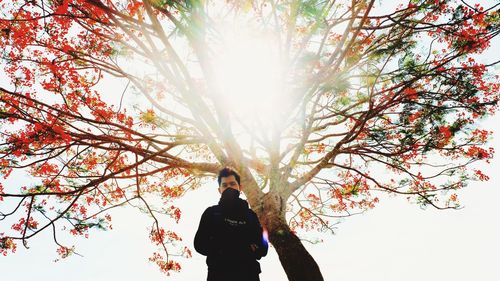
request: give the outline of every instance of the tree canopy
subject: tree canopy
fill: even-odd
[[[392,10],[383,9],[386,1],[271,0],[187,1],[161,0],[128,1],[98,0],[50,0],[28,1],[0,1],[0,29],[1,65],[6,76],[0,78],[0,173],[4,176],[0,186],[0,251],[5,255],[42,231],[52,232],[62,258],[75,252],[75,248],[59,243],[57,237],[66,233],[85,236],[93,229],[111,229],[110,209],[127,204],[152,216],[151,239],[160,249],[149,259],[166,272],[181,270],[176,256],[191,256],[190,249],[177,243],[182,239],[157,219],[166,215],[178,222],[182,213],[174,201],[212,178],[222,166],[234,166],[242,175],[243,192],[265,228],[290,280],[323,280],[318,267],[297,238],[306,230],[331,231],[337,219],[368,210],[378,203],[377,194],[383,192],[401,195],[420,205],[443,209],[460,207],[456,191],[472,180],[488,180],[474,162],[491,160],[494,149],[486,147],[490,132],[479,128],[480,120],[497,111],[499,77],[492,69],[499,61],[481,62],[481,55],[500,31],[499,3],[483,6],[462,1],[410,0]],[[19,177],[29,177],[30,185],[19,184]]]

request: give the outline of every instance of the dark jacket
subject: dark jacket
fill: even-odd
[[[257,274],[261,272],[259,264],[257,260],[266,255],[268,250],[268,243],[263,237],[263,230],[255,213],[248,206],[248,202],[239,198],[233,202],[228,203],[221,199],[218,205],[212,206],[206,209],[201,218],[199,226],[195,236],[194,245],[196,251],[203,255],[207,256],[208,273],[227,272],[237,272],[241,274]],[[254,244],[258,247],[256,251],[252,251],[250,244]]]

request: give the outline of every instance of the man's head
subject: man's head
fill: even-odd
[[[240,178],[239,174],[233,169],[229,167],[226,167],[219,171],[218,177],[218,181],[219,187],[218,189],[221,194],[228,188],[231,188],[236,190],[241,191]]]

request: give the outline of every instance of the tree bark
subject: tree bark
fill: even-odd
[[[284,269],[289,281],[322,281],[324,280],[318,265],[314,259],[305,248],[298,237],[292,232],[286,222],[284,206],[281,202],[280,197],[269,193],[264,195],[261,210],[255,210],[263,226],[268,232],[269,240],[276,250],[278,254],[281,264]]]

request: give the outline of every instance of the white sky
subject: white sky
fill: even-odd
[[[491,177],[490,182],[472,183],[459,193],[464,209],[443,211],[431,209],[422,210],[415,205],[410,205],[401,197],[383,198],[379,206],[366,214],[349,218],[339,225],[336,235],[328,237],[324,243],[306,246],[319,264],[326,280],[347,281],[376,280],[387,281],[448,280],[460,281],[481,280],[500,280],[500,270],[498,266],[500,251],[500,225],[497,220],[500,213],[498,201],[500,197],[500,175],[494,173],[500,166],[500,160],[497,156],[485,169]],[[55,249],[48,232],[31,241],[29,251],[20,246],[16,254],[0,258],[0,270],[3,280],[27,281],[32,280],[68,281],[69,275],[72,281],[137,280],[157,281],[162,280],[206,280],[205,258],[195,252],[193,258],[182,261],[183,271],[167,279],[153,264],[146,261],[153,249],[147,238],[149,220],[134,210],[124,209],[114,216],[114,230],[106,232],[94,232],[89,239],[81,239],[77,244],[78,250],[84,257],[74,256],[56,263],[51,261],[56,258]],[[217,202],[218,194],[214,184],[187,195],[181,204],[190,208],[184,208],[179,232],[184,234],[186,242],[191,243],[201,214],[206,207]],[[269,255],[261,260],[262,270],[261,281],[287,280],[275,252],[271,247]],[[500,121],[500,115],[484,123],[484,128],[493,129]],[[494,147],[500,151],[499,133],[495,133]]]
[[[496,157],[484,170],[490,175],[490,182],[473,182],[465,189],[458,192],[465,209],[441,211],[433,209],[421,210],[418,206],[409,204],[401,197],[382,198],[378,207],[362,215],[349,218],[339,225],[336,236],[327,236],[324,243],[306,246],[318,263],[326,280],[347,281],[376,280],[385,281],[450,280],[459,281],[482,280],[500,280],[500,269],[498,265],[500,253],[500,226],[498,219],[500,212],[498,201],[500,197],[500,176],[497,171],[500,167],[500,158]],[[147,259],[154,250],[147,237],[150,221],[135,210],[122,209],[114,215],[114,230],[105,232],[92,232],[90,239],[81,239],[76,243],[79,251],[84,257],[74,256],[55,263],[55,247],[48,232],[30,240],[30,249],[26,250],[20,245],[16,254],[0,258],[0,269],[2,280],[30,281],[37,280],[65,281],[70,277],[72,281],[139,280],[157,281],[162,280],[181,281],[206,280],[205,257],[194,252],[193,258],[182,261],[183,271],[167,278]],[[215,181],[211,186],[205,186],[182,199],[183,217],[178,227],[186,242],[191,244],[201,214],[206,207],[218,201]],[[261,281],[287,280],[275,251],[271,248],[269,254],[261,260],[262,270]],[[500,114],[484,123],[483,128],[490,130],[497,128],[500,121]],[[497,129],[492,145],[500,152],[500,133]]]
[[[306,246],[318,263],[326,280],[347,281],[376,280],[385,281],[450,280],[459,281],[482,280],[500,280],[500,225],[497,220],[500,215],[500,173],[500,160],[498,156],[484,170],[490,177],[490,182],[473,182],[465,189],[458,192],[462,204],[465,209],[441,211],[433,209],[421,210],[418,206],[408,204],[403,197],[383,198],[376,208],[362,215],[349,218],[339,225],[336,236],[327,236],[324,243]],[[183,271],[168,278],[147,260],[154,249],[148,238],[149,219],[132,209],[124,209],[114,213],[113,230],[105,232],[93,231],[89,239],[81,239],[76,242],[77,249],[84,257],[74,256],[56,263],[52,261],[57,258],[49,231],[31,240],[29,251],[19,245],[17,252],[6,257],[0,256],[0,280],[15,281],[39,280],[64,281],[145,280],[151,281],[168,280],[175,281],[206,280],[205,257],[193,252],[193,258],[182,260]],[[218,195],[214,183],[210,186],[205,186],[183,198],[179,205],[183,206],[183,217],[178,227],[186,242],[191,245],[202,212],[207,206],[218,203]],[[287,280],[275,251],[271,248],[269,254],[261,260],[262,271],[261,281]],[[482,128],[496,131],[492,143],[498,154],[500,150],[500,133],[497,129],[500,119],[499,115],[484,122]],[[498,49],[498,39],[494,46]],[[495,57],[490,49],[490,57]]]

